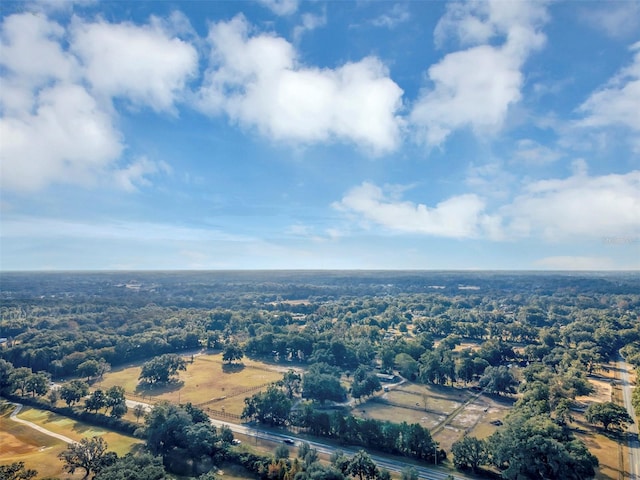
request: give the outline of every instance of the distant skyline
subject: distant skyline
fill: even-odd
[[[257,1],[3,1],[0,7],[0,270],[370,269],[459,270],[640,270],[640,1],[547,2],[333,1],[262,0]]]

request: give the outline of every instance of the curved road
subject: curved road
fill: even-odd
[[[10,416],[10,419],[18,423],[21,423],[42,433],[62,441],[68,444],[73,444],[77,442],[63,435],[55,433],[40,426],[36,424],[17,417],[18,414],[24,405],[11,402],[17,407]]]
[[[618,362],[618,366],[620,373],[620,379],[623,393],[624,405],[632,419],[634,419],[633,423],[628,427],[629,470],[627,478],[631,480],[640,480],[640,442],[638,438],[638,426],[635,420],[636,416],[632,404],[632,394],[631,385],[629,379],[629,370],[630,366],[621,358]]]

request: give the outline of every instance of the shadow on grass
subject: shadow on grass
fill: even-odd
[[[102,427],[93,425],[76,422],[72,428],[73,431],[83,434],[87,432],[93,432],[92,436],[101,435],[105,434],[108,430],[106,427]]]
[[[153,397],[172,392],[179,390],[184,386],[184,380],[177,380],[164,383],[146,384],[148,383],[139,384],[136,388],[134,392],[136,395]]]
[[[243,363],[233,363],[229,364],[224,364],[222,365],[222,369],[223,373],[237,373],[243,370],[244,370],[245,366]]]

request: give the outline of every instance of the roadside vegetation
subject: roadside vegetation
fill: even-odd
[[[136,274],[135,289],[120,274],[5,274],[0,311],[0,391],[5,397],[102,429],[137,436],[145,451],[116,450],[101,433],[53,455],[71,474],[113,479],[129,468],[147,472],[141,478],[161,478],[165,471],[186,476],[212,478],[222,464],[235,464],[263,479],[304,478],[385,478],[390,473],[376,466],[370,455],[379,452],[410,458],[422,465],[438,464],[464,470],[471,475],[491,474],[507,478],[603,478],[618,467],[618,446],[626,448],[624,429],[635,420],[614,395],[616,375],[610,370],[621,354],[637,369],[640,364],[640,280],[636,275],[566,276],[560,274],[330,273],[227,272],[203,274]],[[209,415],[230,422],[251,422],[261,427],[292,429],[296,434],[320,437],[339,447],[364,448],[357,455],[322,458],[309,447],[298,447],[298,456],[290,459],[283,446],[268,456],[233,444],[233,432],[212,426]],[[87,468],[71,461],[91,446],[105,459]],[[29,476],[30,463],[20,466],[21,456],[0,456],[0,464]],[[640,388],[635,390],[633,402],[638,413]],[[88,443],[102,437],[107,445]],[[141,403],[128,407],[127,398]]]

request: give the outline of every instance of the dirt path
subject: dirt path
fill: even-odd
[[[23,424],[40,432],[69,444],[78,443],[73,440],[63,435],[55,433],[40,426],[31,422],[18,418],[17,416],[21,409],[22,409],[23,405],[19,403],[12,403],[17,407],[10,416],[10,419],[16,422]]]

